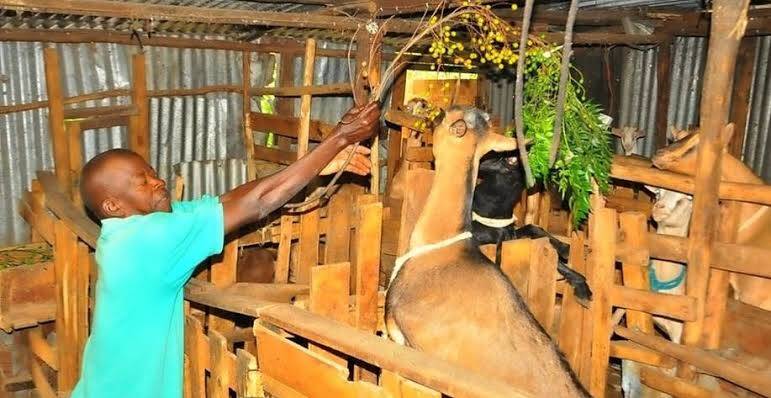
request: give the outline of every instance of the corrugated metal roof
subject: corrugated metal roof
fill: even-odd
[[[4,10],[0,8],[0,28],[48,28],[71,29],[105,29],[121,31],[130,31],[134,29],[147,32],[148,28],[143,22],[138,22],[129,18],[114,18],[26,12],[18,12],[11,10]],[[307,12],[317,10],[324,6],[292,3],[245,1],[235,0],[128,0],[127,2],[159,5],[190,6],[203,8],[282,12],[286,13],[295,12]],[[251,26],[223,24],[192,23],[173,21],[152,23],[148,30],[153,32],[165,34],[213,34],[236,40],[254,40],[267,30]]]

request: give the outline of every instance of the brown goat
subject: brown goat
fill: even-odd
[[[517,148],[515,140],[490,131],[487,114],[473,108],[451,108],[434,133],[435,178],[424,208],[411,235],[410,251],[397,262],[386,297],[386,328],[391,339],[489,377],[497,379],[539,397],[589,397],[553,342],[531,314],[522,298],[504,274],[480,253],[474,242],[470,241],[471,206],[480,157],[490,151],[511,151]]]

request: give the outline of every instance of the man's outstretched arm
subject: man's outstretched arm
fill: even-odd
[[[311,152],[281,171],[263,179],[248,182],[222,195],[220,199],[224,209],[224,230],[225,234],[265,217],[283,205],[300,191],[330,163],[340,151],[352,144],[370,138],[377,130],[380,113],[377,103],[371,103],[363,108],[353,108],[343,117],[343,121],[336,126],[332,133]]]

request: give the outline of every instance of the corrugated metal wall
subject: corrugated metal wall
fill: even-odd
[[[766,183],[771,183],[771,142],[771,46],[771,35],[757,39],[757,52],[754,70],[754,81],[751,98],[751,109],[747,125],[746,137],[743,150],[743,160],[758,174],[764,179]]]
[[[241,99],[239,94],[214,93],[199,96],[151,98],[151,163],[170,184],[173,180],[173,165],[180,163],[189,163],[180,170],[207,174],[193,179],[189,192],[214,193],[209,189],[220,189],[245,180],[245,175],[234,171],[243,154]],[[48,131],[47,108],[0,116],[0,246],[27,241],[28,227],[18,215],[17,201],[39,169],[53,169],[52,152]],[[148,90],[194,88],[208,85],[241,84],[241,53],[229,51],[148,47],[146,51]],[[137,47],[111,44],[58,44],[65,97],[111,89],[130,88],[131,56]],[[41,43],[2,42],[0,46],[0,105],[20,104],[46,99],[46,87]],[[104,150],[127,145],[125,128],[112,128],[85,132],[84,153],[87,159]],[[348,82],[348,62],[343,59],[321,57],[316,60],[315,85]],[[353,104],[349,96],[314,97],[311,117],[333,123]],[[275,60],[270,54],[252,54],[252,86],[261,87],[270,84],[274,76]],[[127,103],[126,98],[86,102],[78,106],[100,106]],[[302,82],[302,58],[295,58],[296,85]],[[233,173],[223,174],[212,166],[221,164],[215,161],[223,161]],[[344,44],[321,43],[322,48],[347,48]],[[253,98],[252,109],[259,109],[259,101]],[[258,133],[256,140],[265,137]],[[296,109],[299,113],[299,99]]]

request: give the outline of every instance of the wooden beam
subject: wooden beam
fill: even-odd
[[[771,396],[771,375],[768,371],[762,372],[723,358],[713,353],[694,347],[687,347],[656,336],[652,336],[619,326],[615,328],[615,332],[620,336],[644,346],[685,362],[713,375],[723,378],[740,386],[765,396]]]
[[[676,365],[676,361],[672,358],[627,340],[617,340],[610,343],[610,356],[616,358],[635,361],[644,364],[670,369]]]
[[[46,207],[52,211],[56,216],[67,224],[67,225],[77,236],[91,247],[95,248],[97,239],[100,232],[99,226],[86,216],[84,212],[78,210],[62,191],[58,184],[55,176],[50,172],[38,171],[37,175],[45,193],[46,201]]]
[[[49,109],[48,119],[49,123],[49,132],[51,136],[53,147],[53,153],[56,177],[60,185],[68,189],[71,185],[69,168],[69,148],[64,123],[63,92],[61,85],[60,69],[58,53],[56,48],[49,47],[43,50],[46,81],[46,86]]]
[[[611,302],[615,306],[643,312],[650,314],[660,315],[681,320],[691,321],[696,319],[696,300],[691,297],[679,295],[672,295],[631,288],[622,286],[614,286],[610,291]]]
[[[749,115],[752,87],[754,79],[753,71],[755,63],[757,42],[759,38],[749,38],[745,37],[740,44],[732,92],[730,120],[735,124],[735,131],[728,148],[729,153],[740,159],[742,154],[744,140],[746,133]]]
[[[627,157],[615,155],[611,168],[611,177],[627,181],[631,181],[694,195],[697,178],[682,174],[638,165]],[[718,193],[720,199],[762,204],[771,206],[771,185],[728,182],[720,182]]]
[[[307,95],[319,96],[320,95],[348,95],[352,93],[351,83],[340,83],[321,85],[313,85],[312,81],[309,83],[304,83],[304,86],[296,87],[268,87],[254,88],[250,89],[250,94],[254,96],[271,95],[279,97],[301,97]]]
[[[136,107],[137,111],[137,116],[131,116],[129,130],[129,147],[145,159],[145,161],[150,162],[150,129],[149,102],[147,94],[147,86],[146,65],[144,53],[139,52],[132,56],[132,105]]]
[[[263,160],[283,165],[287,165],[291,164],[296,160],[296,156],[295,152],[287,151],[279,150],[281,149],[270,148],[260,145],[254,145],[254,155],[255,159],[259,160]]]
[[[285,137],[297,139],[300,122],[299,118],[278,114],[274,115],[257,112],[253,112],[249,115],[251,128],[253,131],[270,132]],[[319,142],[334,129],[334,126],[317,120],[310,120],[309,131],[309,140]]]
[[[677,397],[688,398],[710,398],[718,396],[711,391],[697,385],[688,382],[682,379],[671,376],[657,370],[643,367],[640,371],[640,379],[642,383],[654,389]]]
[[[670,97],[670,80],[672,40],[665,40],[660,43],[657,54],[657,89],[656,112],[656,119],[654,136],[655,148],[662,148],[667,145],[668,117],[668,112]]]
[[[622,273],[624,286],[636,289],[645,290],[650,290],[650,285],[647,272],[649,264],[649,253],[645,248],[649,247],[648,243],[647,222],[646,216],[638,212],[629,212],[620,214],[620,220],[621,232],[625,238],[626,242],[633,247],[637,247],[644,248],[635,256],[629,256],[625,258],[622,264]],[[648,313],[629,310],[626,314],[626,318],[627,326],[637,328],[646,333],[650,334],[654,332],[652,317]]]
[[[249,10],[133,3],[98,0],[69,0],[65,1],[49,0],[0,0],[0,8],[37,13],[46,13],[140,20],[167,21],[189,23],[224,24],[255,26],[328,29],[350,31],[365,27],[366,21],[352,17],[344,17],[285,12],[253,11]],[[417,24],[411,21],[394,19],[388,22],[388,31],[396,33],[413,33]]]
[[[262,321],[279,327],[293,334],[301,336],[314,342],[350,355],[365,362],[396,373],[411,380],[450,396],[472,396],[520,398],[529,397],[527,393],[497,381],[486,378],[413,349],[398,345],[380,337],[359,331],[353,327],[322,317],[289,305],[277,305],[260,311],[260,317]]]
[[[713,246],[716,239],[720,222],[719,199],[719,191],[724,144],[721,139],[724,129],[733,127],[728,122],[730,92],[736,64],[736,58],[741,40],[746,26],[749,0],[714,0],[713,5],[711,31],[700,112],[700,125],[701,131],[696,162],[695,187],[693,202],[693,212],[689,229],[688,268],[686,283],[686,294],[697,299],[697,320],[684,323],[683,342],[689,346],[699,346],[702,342],[702,331],[710,266],[713,258]],[[678,369],[678,376],[688,379],[693,377],[692,369],[681,365]],[[771,388],[766,393],[771,393]]]
[[[256,169],[254,147],[254,133],[252,128],[251,115],[252,110],[251,97],[249,90],[251,86],[251,63],[252,53],[247,51],[242,51],[242,80],[241,89],[242,111],[243,135],[243,140],[247,165],[247,181],[253,181],[256,177]]]

